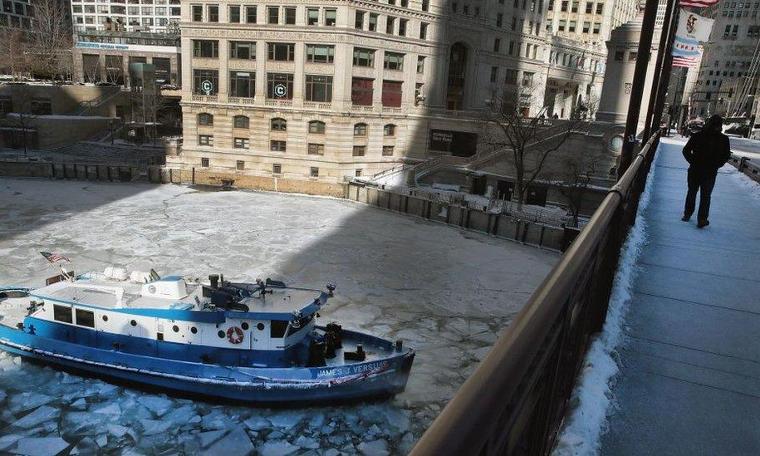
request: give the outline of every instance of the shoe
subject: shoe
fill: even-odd
[[[690,220],[690,216],[684,215],[681,219],[681,221],[688,222]]]
[[[708,226],[709,225],[709,221],[705,219],[706,220],[699,220],[696,227],[701,228]]]

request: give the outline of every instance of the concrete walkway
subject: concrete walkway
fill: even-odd
[[[655,161],[652,198],[644,213],[648,238],[638,262],[640,270],[634,284],[634,293],[625,322],[627,342],[620,352],[620,375],[612,389],[616,406],[609,420],[609,429],[602,438],[601,454],[608,455],[760,455],[760,202],[732,169],[726,168],[719,174],[713,196],[709,228],[696,229],[696,213],[690,223],[680,222],[686,189],[686,163],[680,153],[684,142],[664,138]]]

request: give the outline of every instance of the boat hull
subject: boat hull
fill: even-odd
[[[393,395],[404,391],[414,357],[412,350],[394,351],[384,357],[367,362],[336,366],[314,367],[266,368],[233,367],[174,360],[101,349],[39,336],[25,331],[0,325],[0,349],[39,362],[100,377],[104,377],[157,389],[226,400],[260,403],[316,402],[357,399]],[[374,337],[345,330],[344,337],[362,340]]]

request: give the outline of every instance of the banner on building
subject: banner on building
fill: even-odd
[[[682,9],[680,11],[678,29],[674,40],[672,53],[674,66],[688,67],[697,65],[701,57],[702,49],[700,43],[708,40],[713,26],[714,20],[700,16]]]

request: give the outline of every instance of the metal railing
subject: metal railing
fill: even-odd
[[[621,247],[630,226],[634,222],[640,196],[643,190],[659,136],[654,134],[615,186],[611,189],[586,226],[514,320],[502,333],[492,349],[421,438],[410,454],[415,456],[517,454],[545,455],[551,451],[567,408],[568,402],[592,335],[602,330]]]

